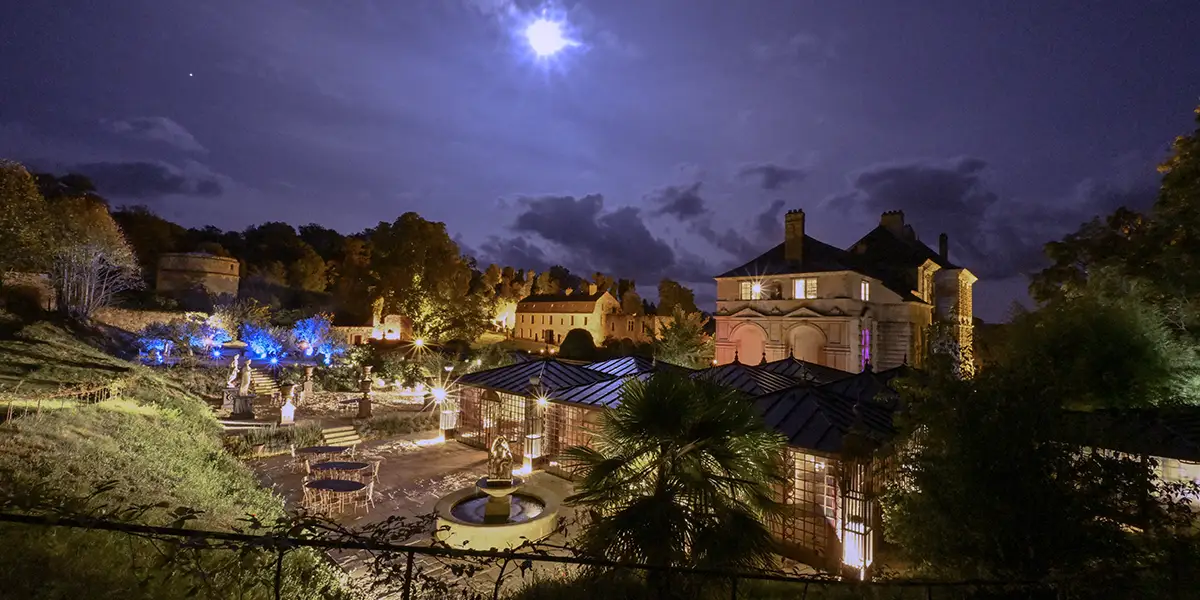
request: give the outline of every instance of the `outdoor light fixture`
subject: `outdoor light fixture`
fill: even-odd
[[[447,397],[447,392],[445,388],[439,387],[431,389],[431,393],[436,403],[441,403],[445,401]]]
[[[421,338],[417,338],[415,339],[414,339],[413,343],[416,347],[420,348],[424,347],[425,343],[425,341]]]
[[[220,358],[222,353],[218,350],[213,350],[211,355],[215,358]]]
[[[760,297],[762,292],[762,284],[758,282],[752,283],[752,293],[754,298],[756,299]]]
[[[279,358],[273,357],[268,361],[273,365],[277,365],[279,361],[278,359]]]
[[[538,407],[546,407],[549,403],[548,398],[544,396],[539,396],[536,400]]]
[[[444,367],[444,370],[447,372],[452,372],[454,368],[453,365],[448,365]]]

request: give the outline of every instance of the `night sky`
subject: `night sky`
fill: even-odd
[[[350,233],[410,211],[441,222],[478,262],[540,268],[559,262],[578,272],[601,270],[638,281],[645,296],[664,274],[690,283],[711,311],[712,276],[779,242],[786,208],[804,208],[809,235],[843,247],[875,226],[881,211],[900,208],[931,246],[943,230],[950,235],[952,259],[977,273],[976,314],[990,321],[1003,319],[1011,301],[1025,299],[1023,274],[1040,266],[1041,245],[1122,204],[1143,209],[1153,201],[1159,163],[1174,136],[1192,130],[1192,110],[1200,101],[1200,13],[1194,0],[1088,2],[796,2],[780,0],[602,0],[550,5],[500,0],[64,0],[14,3],[0,22],[0,154],[41,169],[87,173],[114,204],[143,204],[180,224],[238,229],[261,221],[314,222]],[[542,9],[565,22],[577,45],[548,60],[537,60],[519,32]]]

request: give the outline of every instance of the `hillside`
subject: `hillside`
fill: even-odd
[[[28,412],[0,426],[0,510],[46,512],[47,506],[68,504],[91,493],[103,484],[113,487],[89,503],[89,512],[106,512],[138,505],[158,505],[136,519],[140,522],[168,524],[174,507],[189,507],[203,512],[189,527],[209,529],[232,529],[247,513],[268,520],[283,514],[281,502],[259,486],[248,469],[223,449],[218,425],[205,401],[166,371],[157,371],[110,356],[61,327],[43,322],[11,330],[0,341],[0,403],[23,402]],[[245,561],[229,551],[206,551],[199,560],[208,576],[201,578],[187,560],[177,560],[164,567],[159,550],[151,542],[112,533],[0,524],[0,596],[27,598],[182,598],[195,591],[200,597],[270,597],[266,586],[252,588],[252,579],[271,572],[268,554]],[[285,598],[317,598],[326,587],[337,597],[340,588],[331,570],[309,551],[295,551],[285,561]],[[40,414],[33,412],[37,395],[61,389],[112,384],[112,396],[98,403],[43,402]]]

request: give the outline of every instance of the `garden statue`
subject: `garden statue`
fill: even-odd
[[[294,423],[294,417],[296,408],[292,401],[292,394],[285,394],[285,404],[281,407],[280,418],[280,425],[289,425]]]
[[[507,439],[503,436],[499,436],[493,441],[489,454],[487,479],[490,481],[501,482],[506,481],[511,482],[513,478],[512,470],[513,456]]]
[[[251,367],[252,359],[247,358],[240,372],[239,395],[244,396],[248,396],[250,393],[251,379]]]
[[[226,387],[234,387],[239,373],[239,369],[240,355],[235,354],[231,364],[231,371],[228,378]]]

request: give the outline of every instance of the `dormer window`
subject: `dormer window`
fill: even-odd
[[[793,280],[794,286],[794,299],[813,299],[817,298],[817,278],[798,278]]]
[[[870,284],[868,280],[862,280],[860,283],[860,299],[864,302],[870,301]]]

